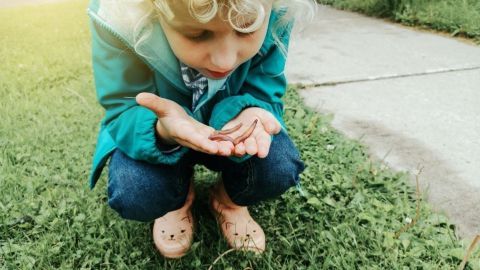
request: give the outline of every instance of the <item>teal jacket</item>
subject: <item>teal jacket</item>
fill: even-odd
[[[225,80],[208,80],[208,92],[201,97],[195,110],[191,112],[192,93],[184,84],[181,74],[178,60],[173,53],[158,22],[153,23],[152,32],[148,39],[134,50],[133,26],[145,13],[145,3],[141,1],[133,1],[128,4],[128,14],[118,12],[112,3],[120,1],[92,0],[88,8],[92,38],[92,57],[96,91],[98,101],[105,109],[105,115],[102,121],[95,150],[90,178],[90,188],[94,187],[111,153],[117,148],[131,158],[157,164],[175,164],[189,149],[184,146],[170,154],[160,151],[156,144],[155,127],[157,117],[153,112],[137,104],[134,97],[141,92],[149,92],[174,101],[180,105],[195,119],[216,129],[220,129],[247,107],[260,107],[272,113],[284,127],[282,98],[286,89],[286,80],[284,74],[285,58],[280,49],[274,42],[272,35],[272,25],[277,19],[277,12],[272,12],[266,37],[260,50],[255,56],[240,66]],[[291,26],[283,27],[278,36],[287,48]],[[231,157],[235,161],[240,162],[250,157],[247,155],[241,158]]]

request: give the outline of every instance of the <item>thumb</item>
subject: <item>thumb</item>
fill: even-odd
[[[281,126],[278,120],[277,120],[273,114],[267,111],[263,111],[263,114],[261,115],[262,119],[262,123],[264,126],[266,132],[270,134],[276,134],[280,132],[281,130]]]
[[[158,96],[151,93],[148,93],[144,92],[139,94],[136,97],[136,101],[138,104],[151,110],[160,118],[166,116],[167,112],[166,108],[169,104],[164,99]]]

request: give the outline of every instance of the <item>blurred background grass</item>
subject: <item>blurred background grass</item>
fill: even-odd
[[[319,3],[331,5],[337,8],[361,12],[373,16],[388,18],[407,25],[415,26],[447,32],[455,36],[461,36],[473,39],[478,43],[480,40],[480,1],[476,0],[318,0]]]
[[[196,171],[197,195],[194,211],[198,226],[191,252],[180,261],[166,261],[154,250],[149,224],[122,220],[106,203],[106,178],[104,174],[95,190],[89,191],[87,180],[98,127],[103,111],[96,101],[92,78],[90,54],[90,40],[85,0],[76,0],[54,5],[23,7],[0,10],[0,206],[0,269],[191,269],[206,268],[228,248],[207,208],[206,190],[215,178],[214,174],[199,166]],[[455,228],[443,215],[432,212],[427,204],[420,199],[420,215],[416,225],[395,238],[395,233],[402,229],[408,220],[415,218],[417,201],[415,190],[407,184],[407,174],[392,171],[370,160],[363,146],[338,134],[329,124],[331,116],[319,115],[305,108],[295,90],[290,88],[285,98],[286,106],[285,117],[290,134],[296,143],[308,167],[302,175],[304,196],[293,189],[279,200],[271,201],[253,208],[252,214],[264,227],[268,240],[268,249],[262,258],[250,254],[232,253],[220,260],[214,269],[409,269],[457,269],[468,246],[455,235]],[[466,269],[480,269],[480,252],[476,251]]]

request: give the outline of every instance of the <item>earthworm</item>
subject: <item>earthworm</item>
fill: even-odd
[[[244,140],[250,136],[253,132],[258,121],[258,119],[256,119],[245,132],[236,138],[234,139],[231,137],[227,135],[232,133],[238,130],[242,125],[242,123],[238,124],[234,127],[230,129],[224,130],[216,131],[211,135],[209,137],[210,140],[219,141],[229,141],[236,145]]]
[[[244,133],[238,137],[234,139],[234,140],[233,144],[236,145],[249,137],[253,132],[255,128],[258,121],[258,119],[256,119]]]
[[[226,135],[234,132],[241,128],[242,124],[243,123],[241,123],[237,124],[235,127],[225,130],[215,131],[214,134],[219,134]]]
[[[218,134],[213,133],[215,134],[210,135],[209,138],[210,140],[217,141],[229,141],[233,143],[234,145],[234,139],[227,135],[221,134],[216,133]]]

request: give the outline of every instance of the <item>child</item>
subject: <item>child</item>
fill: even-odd
[[[167,258],[183,257],[191,245],[194,223],[190,209],[194,198],[193,183],[193,166],[199,163],[222,174],[218,182],[211,190],[210,204],[228,244],[234,248],[262,252],[265,248],[265,233],[249,214],[247,206],[278,196],[299,183],[299,174],[305,169],[298,152],[286,132],[282,118],[283,106],[281,99],[286,89],[286,81],[283,73],[292,20],[292,12],[301,4],[309,8],[315,7],[306,0],[287,1],[259,0],[92,0],[89,6],[91,20],[93,65],[98,101],[106,110],[98,137],[90,183],[93,188],[105,164],[109,159],[108,204],[124,218],[141,221],[154,221],[153,236],[156,247]],[[242,126],[228,135],[233,139],[245,133],[256,119],[257,125],[246,139],[234,143],[230,139],[218,140],[209,137],[217,130]]]

